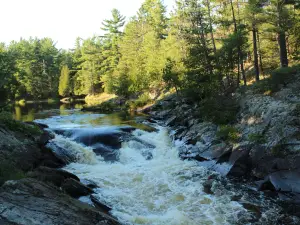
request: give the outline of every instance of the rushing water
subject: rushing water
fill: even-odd
[[[213,172],[208,170],[195,161],[182,161],[178,156],[178,147],[183,144],[179,142],[175,144],[169,134],[168,129],[158,125],[153,125],[157,130],[150,132],[146,125],[142,125],[143,117],[135,117],[118,114],[107,115],[83,113],[78,110],[50,110],[39,113],[37,122],[45,123],[53,130],[62,129],[68,131],[69,137],[63,133],[58,133],[53,141],[56,145],[76,154],[76,161],[68,165],[65,169],[75,174],[82,179],[88,179],[97,183],[99,188],[95,189],[95,195],[99,200],[112,208],[110,213],[118,219],[123,224],[176,225],[225,224],[275,224],[279,217],[278,213],[280,209],[273,202],[258,194],[254,194],[248,189],[242,186],[237,187]],[[74,133],[81,131],[93,131],[92,135],[103,134],[103,132],[117,132],[126,125],[137,127],[130,137],[122,141],[121,148],[117,149],[117,161],[105,160],[101,155],[96,155],[93,150],[93,145],[83,144],[80,140],[75,138]],[[207,194],[204,190],[203,184],[213,174],[216,179],[213,184],[213,194]],[[90,202],[88,197],[82,197],[82,201]],[[238,201],[233,198],[238,197]],[[258,211],[254,206],[256,204]]]

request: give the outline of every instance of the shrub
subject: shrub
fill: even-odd
[[[251,133],[253,134],[249,134],[248,139],[249,141],[253,143],[260,144],[266,143],[266,139],[265,139],[264,135],[255,133]]]
[[[240,108],[238,101],[234,97],[230,96],[220,96],[216,98],[207,99],[203,100],[200,104],[200,110],[198,113],[200,117],[207,121],[209,121],[213,122],[217,124],[228,124],[232,123],[236,121],[236,118]]]
[[[296,75],[300,73],[300,66],[298,65],[291,67],[279,68],[275,70],[274,70],[270,73],[270,77],[268,78],[255,83],[251,86],[255,93],[266,94],[270,94],[278,91],[289,83],[294,80]]]
[[[143,93],[143,94],[139,96],[137,100],[135,102],[137,107],[141,107],[144,106],[150,102],[151,102],[151,98],[150,98],[148,93]]]
[[[150,98],[148,93],[145,93],[141,95],[135,100],[130,100],[126,102],[126,107],[130,110],[134,110],[139,107],[142,107],[146,105],[151,102],[152,102],[152,99]]]
[[[271,86],[270,78],[268,78],[257,82],[252,85],[251,86],[251,87],[254,92],[254,93],[263,94],[268,92],[272,93]]]
[[[294,77],[297,73],[298,72],[298,68],[295,66],[293,67],[289,67],[281,68],[277,69],[272,72],[271,73],[270,81],[270,85],[272,92],[274,92],[279,91],[282,86],[286,86],[289,82],[291,82]]]
[[[217,133],[217,137],[222,140],[231,143],[235,143],[239,140],[239,136],[240,136],[238,131],[235,127],[227,125],[224,125],[220,127]]]

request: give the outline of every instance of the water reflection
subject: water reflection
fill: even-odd
[[[69,104],[55,103],[49,103],[45,102],[43,103],[28,103],[24,105],[15,105],[13,115],[16,120],[23,121],[31,121],[39,119],[44,119],[48,118],[51,123],[60,123],[63,119],[63,123],[67,123],[81,125],[83,126],[88,125],[89,127],[108,126],[130,125],[131,126],[139,129],[148,131],[150,132],[155,130],[155,129],[142,123],[145,119],[145,115],[141,114],[130,113],[124,112],[119,112],[108,114],[97,114],[75,110],[73,109],[82,109],[84,102],[78,102]]]
[[[81,109],[85,103],[84,104],[84,101],[80,102],[76,102],[68,104],[58,103],[50,103],[46,102],[34,103],[28,103],[20,105],[20,104],[14,106],[14,110],[13,115],[14,119],[21,121],[32,121],[36,119],[46,118],[53,115],[66,115],[70,114],[66,111],[72,109]],[[57,111],[54,114],[53,110]]]

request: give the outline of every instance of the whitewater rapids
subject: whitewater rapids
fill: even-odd
[[[87,179],[96,182],[100,188],[95,189],[95,195],[102,202],[113,209],[109,212],[123,224],[170,225],[183,225],[248,224],[254,214],[245,209],[242,204],[231,199],[236,193],[235,189],[227,189],[215,181],[212,188],[214,195],[204,193],[203,184],[214,172],[210,171],[195,161],[182,161],[178,155],[178,148],[181,143],[174,144],[167,128],[157,126],[157,132],[148,132],[137,129],[132,133],[134,137],[151,144],[155,147],[150,149],[133,139],[122,143],[119,153],[118,161],[113,162],[105,161],[101,156],[97,156],[90,147],[76,142],[70,138],[57,135],[53,142],[69,151],[76,152],[78,162],[69,164],[65,169],[75,174],[81,179]],[[69,128],[91,127],[90,121],[82,123],[81,119],[86,117],[96,119],[97,115],[66,116],[54,117],[37,121],[50,125],[50,129],[60,127]],[[276,209],[271,209],[264,212],[260,221],[267,225],[272,215],[276,215]],[[152,160],[145,158],[144,152],[152,152]],[[82,201],[88,201],[83,196]]]

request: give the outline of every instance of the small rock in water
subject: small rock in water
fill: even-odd
[[[96,182],[93,181],[88,179],[81,179],[80,182],[88,187],[92,189],[99,188],[99,187]]]
[[[214,181],[213,179],[210,179],[206,180],[203,184],[203,191],[208,194],[214,194],[211,189],[212,189],[212,186]]]
[[[253,221],[252,222],[258,221],[259,219],[260,217],[261,219],[262,213],[260,207],[256,205],[246,202],[242,203],[243,207],[249,211],[251,211],[254,215]]]

